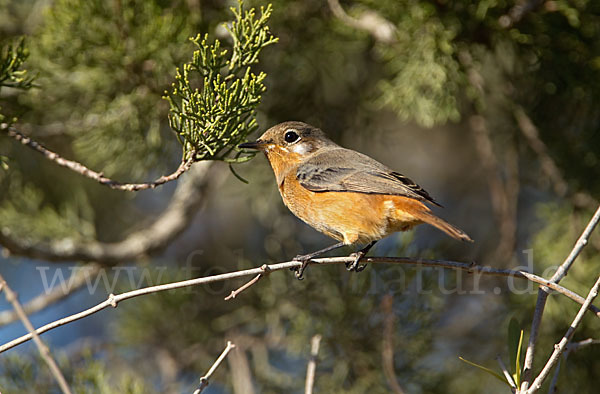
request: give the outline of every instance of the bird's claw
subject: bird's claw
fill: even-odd
[[[350,257],[355,257],[354,261],[346,263],[346,269],[349,271],[359,272],[363,271],[366,267],[366,264],[359,264],[360,260],[365,256],[364,252],[359,251],[359,252],[354,253],[350,254]]]
[[[299,267],[293,267],[289,269],[293,271],[295,276],[299,281],[304,279],[303,275],[307,267],[310,260],[310,258],[306,256],[302,255],[298,255],[291,260],[296,261],[302,262],[302,265]]]

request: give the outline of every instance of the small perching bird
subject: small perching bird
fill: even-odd
[[[365,268],[359,264],[360,260],[378,240],[398,231],[406,231],[419,224],[426,223],[438,228],[457,240],[473,241],[466,233],[442,219],[434,215],[425,203],[440,205],[423,189],[412,180],[363,154],[340,146],[332,141],[319,129],[302,122],[290,121],[271,127],[257,141],[240,144],[240,148],[256,149],[264,152],[274,172],[283,201],[293,214],[317,230],[339,241],[337,244],[310,254],[297,256],[295,260],[302,261],[303,265],[296,273],[300,279],[308,261],[318,255],[345,245],[367,244],[355,254],[355,260],[347,266],[349,270],[359,271]]]

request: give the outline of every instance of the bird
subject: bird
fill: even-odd
[[[431,225],[458,240],[473,242],[470,236],[460,229],[435,215],[426,204],[441,206],[422,188],[409,178],[362,153],[342,147],[331,140],[321,129],[299,121],[287,121],[271,127],[255,141],[239,144],[237,148],[262,151],[271,165],[283,203],[297,217],[315,229],[338,241],[338,243],[309,254],[296,256],[293,260],[303,262],[296,272],[296,278],[301,279],[310,259],[329,251],[348,245],[367,245],[351,255],[355,259],[346,265],[348,270],[359,272],[366,266],[359,263],[377,241],[395,232],[410,230],[417,225],[424,223]]]

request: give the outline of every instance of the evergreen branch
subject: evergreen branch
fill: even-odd
[[[0,57],[0,89],[3,87],[8,87],[22,89],[30,89],[33,85],[34,78],[28,75],[27,70],[20,69],[21,67],[28,57],[29,53],[25,46],[24,40],[22,37],[16,45],[8,45],[3,48]]]
[[[25,46],[25,41],[22,37],[14,46],[10,44],[3,47],[0,51],[0,90],[4,87],[26,90],[30,89],[33,85],[34,78],[28,74],[28,71],[22,68],[23,63],[27,60],[29,53]],[[8,121],[14,123],[17,118],[12,118],[8,119],[0,113],[0,122]],[[0,157],[0,163],[5,169],[5,160]]]
[[[37,347],[42,358],[48,365],[54,378],[58,384],[62,392],[66,394],[71,394],[71,391],[58,365],[52,356],[48,347],[41,339],[23,309],[16,295],[8,285],[2,275],[0,275],[0,291],[4,291],[7,301],[12,304],[13,307],[23,324],[32,337],[36,346]]]
[[[182,144],[184,156],[198,160],[227,160],[231,162],[242,162],[246,156],[227,157],[233,150],[237,151],[237,145],[246,140],[247,136],[258,128],[256,120],[256,111],[261,99],[261,95],[266,89],[264,82],[266,74],[262,72],[255,74],[251,71],[251,66],[257,63],[259,54],[263,48],[277,42],[267,26],[272,10],[272,6],[262,7],[258,18],[255,9],[244,11],[242,1],[238,1],[238,8],[231,8],[235,20],[226,28],[230,35],[233,43],[231,51],[222,48],[220,40],[216,40],[210,45],[208,34],[200,35],[190,39],[197,48],[190,61],[177,70],[171,93],[166,92],[164,97],[170,104],[169,124]]]
[[[190,169],[195,160],[193,155],[186,159],[183,159],[178,168],[171,174],[162,176],[152,182],[138,183],[122,183],[111,179],[105,176],[101,172],[97,172],[76,161],[66,159],[54,152],[46,148],[37,142],[26,136],[21,133],[13,127],[6,123],[0,124],[0,131],[24,145],[43,155],[47,159],[62,167],[67,168],[83,176],[96,181],[101,184],[113,189],[125,191],[136,191],[148,189],[153,189],[156,187],[177,179],[184,173]]]
[[[251,276],[255,278],[257,275],[264,274],[266,270],[270,272],[283,270],[300,268],[304,263],[300,261],[288,261],[255,268],[236,271],[142,288],[126,292],[116,295],[112,294],[104,301],[90,308],[75,314],[62,318],[40,327],[35,331],[38,335],[59,327],[84,318],[109,307],[117,307],[119,302],[140,296],[176,289],[229,280],[238,278]],[[474,263],[467,263],[451,261],[398,257],[364,257],[363,263],[379,263],[444,268],[480,275],[518,278],[528,280],[541,286],[546,286],[555,291],[582,305],[586,302],[584,298],[570,290],[534,274],[519,270],[500,269],[478,265]],[[331,257],[310,260],[308,264],[320,266],[336,264],[346,264],[354,261],[355,257]],[[33,339],[30,333],[4,344],[0,348],[0,353]],[[600,309],[591,304],[586,307],[600,319]],[[252,279],[253,284],[259,281]]]

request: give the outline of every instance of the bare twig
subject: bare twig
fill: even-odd
[[[537,155],[541,164],[541,170],[548,177],[552,184],[554,190],[557,195],[562,197],[566,195],[568,188],[568,184],[564,179],[560,170],[550,156],[546,144],[540,139],[539,132],[537,128],[529,117],[521,107],[517,107],[514,111],[514,116],[523,135],[531,148]]]
[[[499,354],[498,356],[497,354],[496,359],[503,373],[506,380],[509,384],[511,387],[513,393],[516,391],[517,387],[512,375],[511,375]]]
[[[311,346],[310,357],[309,361],[307,365],[307,371],[305,383],[305,394],[312,394],[314,385],[317,359],[321,340],[321,335],[317,334],[312,337],[311,342]]]
[[[555,394],[557,391],[557,385],[561,367],[562,364],[566,362],[569,355],[572,351],[576,351],[582,348],[592,345],[596,344],[600,344],[600,340],[595,340],[589,337],[588,339],[573,343],[571,342],[567,344],[566,348],[563,353],[562,358],[558,361],[548,392],[550,394]]]
[[[549,374],[551,370],[558,361],[561,355],[565,350],[567,345],[570,341],[575,331],[581,322],[588,306],[592,304],[593,300],[597,297],[600,286],[600,275],[594,285],[590,290],[586,299],[567,331],[559,343],[555,345],[555,349],[542,370],[532,383],[530,388],[525,392],[528,394],[535,393],[540,389],[542,384]]]
[[[80,288],[87,283],[87,278],[95,275],[101,270],[101,265],[93,264],[82,269],[76,270],[68,280],[68,288],[64,289],[60,284],[56,286],[48,292],[39,295],[23,305],[23,309],[26,314],[30,315],[44,309],[49,306],[65,298]],[[11,323],[19,319],[18,315],[15,310],[0,311],[0,327]]]
[[[328,0],[329,7],[333,14],[344,23],[354,28],[365,31],[372,35],[377,41],[387,44],[392,43],[396,41],[396,26],[378,13],[374,11],[366,11],[361,14],[359,18],[354,18],[347,14],[341,6],[338,0]]]
[[[382,362],[384,374],[391,390],[396,394],[405,394],[399,383],[395,373],[394,360],[394,345],[393,340],[395,317],[393,311],[393,296],[389,294],[382,299],[382,307],[384,314],[384,323],[382,349]]]
[[[564,178],[562,172],[558,167],[550,155],[547,147],[541,138],[538,129],[522,107],[517,106],[514,111],[514,116],[521,131],[530,147],[536,154],[541,164],[541,170],[550,181],[555,192],[558,196],[563,197],[568,193],[568,184]],[[572,201],[577,206],[593,209],[598,205],[598,201],[586,193],[580,192],[573,195]]]
[[[56,153],[51,151],[32,139],[24,135],[14,128],[3,122],[0,126],[0,131],[20,142],[22,144],[41,154],[47,159],[54,162],[60,166],[71,170],[83,176],[96,181],[101,184],[117,190],[128,191],[136,191],[148,189],[152,189],[163,184],[177,179],[184,173],[190,169],[195,160],[195,155],[193,152],[189,154],[189,158],[182,161],[177,169],[171,174],[160,177],[154,181],[143,183],[124,183],[118,182],[106,177],[101,173],[92,170],[80,163],[72,160],[65,159]]]
[[[226,347],[221,354],[213,364],[209,370],[204,376],[200,378],[200,384],[198,388],[194,392],[194,394],[198,394],[202,392],[209,384],[209,380],[212,375],[219,366],[223,361],[230,351],[236,347],[231,341],[228,341]]]
[[[247,289],[258,282],[262,277],[268,275],[270,272],[269,266],[267,264],[263,264],[260,268],[264,271],[237,289],[232,291],[228,296],[223,299],[226,301],[230,300],[234,298],[240,293]]]
[[[600,345],[600,339],[596,339],[588,338],[588,339],[573,343],[568,343],[566,351],[565,349],[565,353],[571,353],[569,352],[577,351],[583,348],[593,345]]]
[[[521,391],[527,390],[531,377],[534,358],[535,348],[544,309],[549,294],[547,288],[543,286],[538,289],[538,296],[535,307],[525,359],[524,366],[523,379],[521,387]],[[587,243],[593,231],[600,220],[600,205],[570,252],[565,260],[550,279],[549,282],[554,283],[558,283],[565,276],[575,260]]]
[[[12,304],[12,305],[25,327],[32,336],[35,344],[38,349],[41,356],[48,365],[53,376],[63,393],[67,394],[71,394],[71,391],[65,379],[56,362],[52,356],[48,347],[40,338],[27,316],[18,300],[16,293],[13,292],[1,274],[0,276],[0,291],[4,290],[7,301]]]
[[[150,225],[129,235],[121,241],[112,243],[106,243],[97,241],[83,242],[74,242],[70,240],[59,240],[46,244],[38,242],[33,242],[12,236],[9,229],[0,226],[0,245],[4,246],[10,253],[36,259],[54,262],[73,261],[95,262],[105,265],[113,265],[132,260],[155,253],[163,249],[178,235],[186,228],[203,202],[203,191],[208,183],[207,178],[212,162],[202,162],[195,165],[186,178],[180,181],[168,205],[157,219]]]
[[[501,269],[482,266],[472,263],[464,263],[451,261],[396,257],[366,257],[361,262],[366,263],[380,263],[434,267],[466,271],[470,273],[482,275],[519,278],[528,280],[539,285],[546,286],[580,304],[585,302],[584,298],[570,290],[534,274],[519,270]],[[36,332],[40,334],[61,326],[86,317],[109,307],[116,307],[119,302],[140,296],[170,290],[250,276],[255,276],[264,273],[264,267],[260,267],[204,277],[142,288],[116,295],[110,294],[106,300],[86,310],[55,321],[38,328]],[[316,265],[345,264],[354,261],[355,257],[331,257],[310,260],[309,264]],[[303,263],[299,261],[290,261],[267,265],[270,272],[300,267]],[[0,353],[30,340],[32,334],[26,334],[12,341],[0,346]],[[600,309],[590,304],[589,309],[600,319]]]
[[[475,146],[483,167],[487,173],[488,186],[494,214],[499,227],[499,240],[494,255],[494,259],[505,259],[511,255],[514,249],[516,238],[517,222],[516,218],[519,188],[518,155],[513,146],[507,150],[507,178],[504,182],[501,172],[500,164],[494,151],[491,137],[485,118],[480,115],[473,115],[470,119],[470,125],[475,141]]]

